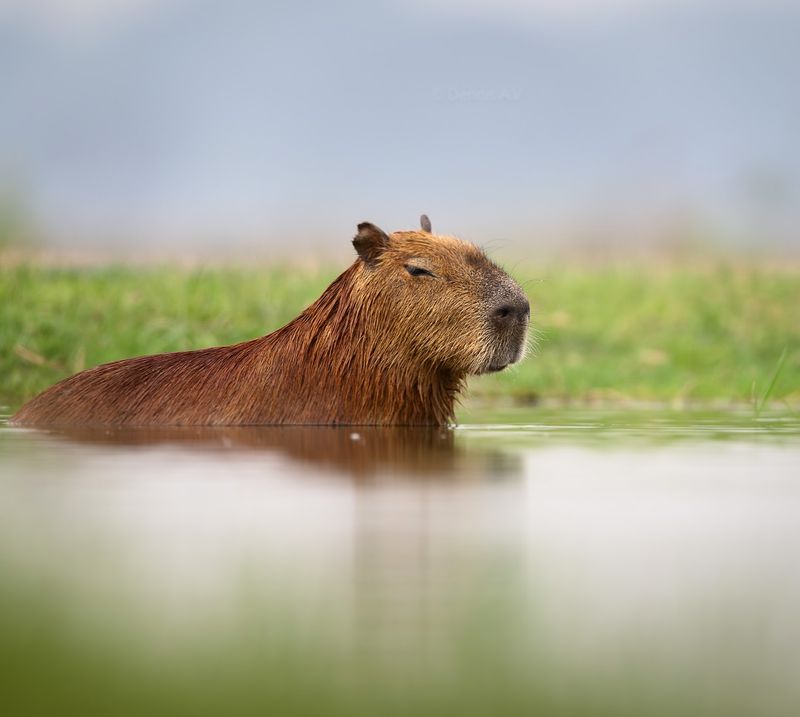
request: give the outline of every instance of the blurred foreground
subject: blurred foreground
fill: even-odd
[[[42,432],[0,428],[0,673],[4,715],[272,714],[277,715],[692,715],[787,717],[800,712],[800,690],[795,675],[800,655],[798,540],[800,422],[786,416],[526,412],[516,411],[503,425],[495,414],[453,430],[399,429],[274,428]]]

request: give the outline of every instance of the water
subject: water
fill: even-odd
[[[139,713],[169,703],[171,714],[269,713],[274,714],[655,714],[794,715],[800,713],[800,421],[789,416],[521,411],[493,414],[471,412],[457,429],[279,428],[45,431],[0,428],[0,653],[0,700],[24,713]]]

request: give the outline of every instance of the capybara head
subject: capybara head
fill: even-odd
[[[361,223],[353,242],[360,259],[355,299],[369,318],[374,329],[392,343],[399,359],[409,357],[436,370],[446,370],[456,375],[479,374],[501,370],[521,359],[524,353],[531,306],[520,286],[477,247],[454,237],[432,234],[429,219],[422,215],[422,231],[401,231],[388,235],[371,223]]]

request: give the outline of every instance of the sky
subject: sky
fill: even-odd
[[[525,1],[434,0],[273,3],[251,0],[0,0],[0,189],[21,198],[44,236],[62,246],[123,243],[145,246],[229,245],[256,241],[280,251],[347,242],[359,220],[371,220],[388,230],[414,227],[421,212],[429,213],[437,231],[526,245],[578,237],[634,243],[658,241],[678,232],[705,233],[730,244],[793,246],[800,217],[800,3],[787,0],[563,0]]]

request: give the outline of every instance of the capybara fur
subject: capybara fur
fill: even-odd
[[[422,218],[422,231],[404,231],[388,235],[370,223],[361,223],[353,243],[359,257],[315,302],[287,325],[265,336],[234,345],[125,359],[88,369],[49,388],[24,405],[11,421],[21,425],[233,425],[302,424],[442,425],[454,420],[454,402],[468,375],[499,371],[523,356],[530,313],[528,301],[519,286],[475,246],[453,237],[432,234],[427,216]]]

